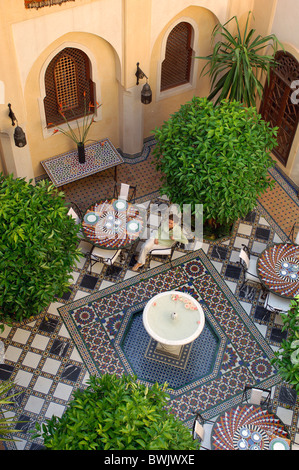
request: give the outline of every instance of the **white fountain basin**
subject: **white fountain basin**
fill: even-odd
[[[205,320],[203,309],[197,301],[189,294],[177,291],[168,291],[154,296],[146,305],[143,312],[143,323],[146,330],[151,337],[159,343],[159,348],[173,354],[178,355],[183,345],[193,342],[200,334],[204,328]]]

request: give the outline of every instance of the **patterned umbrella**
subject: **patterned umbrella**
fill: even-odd
[[[281,296],[293,298],[295,295],[299,294],[299,246],[293,244],[281,243],[268,247],[260,256],[257,263],[257,271],[260,278],[265,285],[274,293]]]
[[[276,415],[258,406],[245,404],[233,407],[218,417],[213,428],[212,439],[212,445],[215,450],[250,450],[289,449],[289,438],[283,424]]]

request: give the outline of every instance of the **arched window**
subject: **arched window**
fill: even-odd
[[[160,90],[164,91],[174,87],[182,85],[190,82],[192,50],[191,44],[193,28],[188,22],[181,22],[176,25],[169,34],[166,45],[165,58],[162,63],[161,76],[161,85]]]
[[[291,86],[292,82],[299,79],[299,63],[289,52],[278,51],[275,58],[278,63],[271,71],[269,85],[267,80],[264,90],[263,98],[260,109],[260,113],[264,120],[268,121],[272,127],[279,127],[277,138],[278,145],[272,151],[279,161],[286,166],[298,123],[299,115],[299,108],[298,104],[292,102],[291,96],[294,90]]]
[[[71,47],[67,47],[61,51],[52,59],[47,68],[45,74],[45,85],[46,95],[44,100],[44,104],[47,126],[49,127],[65,122],[58,110],[62,110],[68,120],[73,120],[82,117],[88,108],[89,103],[94,104],[94,85],[90,77],[90,62],[87,56],[83,51]]]

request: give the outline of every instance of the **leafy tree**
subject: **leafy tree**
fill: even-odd
[[[232,18],[223,25],[219,24],[214,28],[212,35],[213,40],[219,33],[221,38],[214,46],[212,54],[204,57],[198,57],[198,59],[205,59],[207,62],[203,69],[202,74],[208,67],[208,71],[204,74],[209,74],[211,81],[211,92],[208,98],[210,101],[218,94],[216,104],[225,98],[238,101],[243,102],[248,106],[255,106],[256,92],[262,97],[263,86],[260,80],[261,72],[265,72],[269,78],[270,68],[275,65],[275,61],[274,57],[278,44],[284,49],[274,34],[267,35],[265,38],[260,35],[255,35],[255,29],[251,29],[247,33],[250,11],[247,18],[243,37],[241,33],[238,20],[236,16]],[[237,33],[233,34],[225,27],[235,19]],[[272,49],[272,54],[265,54],[267,47]]]
[[[215,221],[219,224],[229,224],[246,215],[254,208],[258,197],[272,185],[268,173],[268,168],[274,165],[270,153],[276,142],[277,128],[271,128],[269,123],[265,122],[253,107],[246,108],[240,102],[224,100],[216,106],[205,98],[194,97],[191,101],[181,106],[160,128],[156,128],[154,133],[157,144],[154,151],[156,167],[162,174],[162,184],[161,193],[167,195],[171,201],[183,207],[183,204],[191,204],[194,213],[196,204],[203,204],[203,221]]]
[[[84,390],[78,390],[74,392],[74,396],[62,417],[54,416],[41,425],[37,425],[38,436],[43,437],[45,448],[55,450],[172,450],[187,450],[198,449],[198,444],[193,439],[189,430],[166,408],[168,395],[166,391],[166,385],[161,387],[156,383],[152,387],[148,387],[136,381],[136,377],[128,376],[119,376],[106,374],[101,377],[90,376],[88,387]]]
[[[70,273],[80,253],[77,248],[78,242],[78,229],[73,219],[67,215],[68,210],[65,204],[63,193],[58,191],[53,185],[46,181],[41,182],[35,186],[20,178],[14,179],[12,175],[5,177],[0,173],[0,320],[8,322],[11,320],[18,321],[39,313],[58,295],[62,295],[68,288]]]
[[[280,349],[274,353],[276,357],[272,360],[272,364],[279,369],[278,370],[282,378],[293,387],[299,393],[299,295],[290,301],[290,308],[287,314],[282,314],[283,327],[282,331],[288,331],[288,337],[282,341]]]

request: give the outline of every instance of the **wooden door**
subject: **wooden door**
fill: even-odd
[[[277,138],[278,146],[272,151],[279,161],[286,166],[298,123],[299,115],[299,105],[292,102],[291,96],[294,90],[291,86],[292,82],[299,79],[299,64],[295,57],[286,52],[278,51],[275,58],[278,63],[272,70],[270,76],[270,82],[266,81],[263,98],[260,109],[260,113],[265,121],[268,121],[272,127],[279,127]]]

